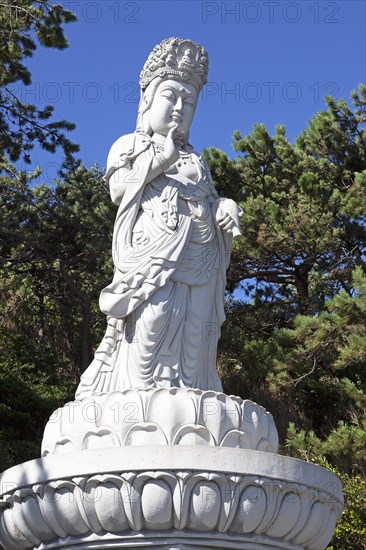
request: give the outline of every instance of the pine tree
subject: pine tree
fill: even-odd
[[[67,155],[77,152],[79,147],[71,142],[65,135],[65,131],[71,131],[75,126],[66,120],[56,121],[50,121],[53,111],[53,106],[48,105],[40,109],[34,104],[22,102],[12,90],[11,85],[19,81],[28,86],[31,82],[31,75],[24,63],[26,59],[32,56],[37,47],[37,42],[41,45],[48,48],[65,49],[68,44],[63,32],[62,24],[74,21],[76,18],[73,13],[63,8],[61,4],[54,4],[47,0],[0,0],[0,7],[0,83],[0,156],[1,168],[8,160],[15,162],[21,157],[26,163],[30,163],[30,153],[36,142],[45,150],[53,152],[60,146]]]

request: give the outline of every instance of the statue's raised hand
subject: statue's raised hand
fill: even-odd
[[[177,138],[179,139],[177,135],[177,126],[173,126],[169,131],[166,137],[164,148],[164,156],[166,159],[167,163],[170,166],[176,162],[179,158],[179,151],[176,144]]]

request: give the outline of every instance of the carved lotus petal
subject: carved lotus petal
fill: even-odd
[[[66,483],[61,481],[54,481],[44,486],[39,501],[42,514],[50,528],[51,531],[61,538],[65,538],[67,535],[67,531],[61,526],[58,518],[59,514],[57,507],[52,505],[59,498],[57,494],[57,488],[63,485],[69,487],[73,487],[73,484],[69,482]],[[75,500],[73,495],[70,490],[70,497],[73,501]],[[41,489],[37,488],[37,492],[39,493]]]
[[[251,442],[249,436],[245,433],[238,430],[230,430],[224,437],[221,442],[220,446],[226,447],[246,449],[251,449]]]
[[[185,391],[181,391],[177,388],[169,389],[162,388],[154,392],[150,399],[147,411],[147,418],[150,422],[154,422],[160,426],[167,438],[168,444],[172,443],[178,427],[187,424],[196,424],[196,411],[194,403],[189,392]]]
[[[200,398],[199,413],[199,422],[206,426],[214,436],[215,440],[219,443],[227,432],[240,427],[241,412],[239,407],[232,397],[227,396],[222,393],[218,393],[211,391],[213,392],[204,392]]]
[[[87,533],[90,529],[83,519],[79,509],[77,500],[74,492],[74,488],[71,483],[66,483],[61,485],[54,491],[54,505],[55,517],[62,529],[69,535],[79,535]]]
[[[189,518],[189,527],[199,531],[214,529],[218,522],[221,508],[221,495],[219,487],[215,482],[201,481],[194,486],[191,499],[191,510]]]
[[[75,433],[75,425],[77,425],[78,430],[76,435],[82,438],[84,433],[96,427],[101,414],[101,409],[95,401],[93,397],[89,397],[79,401],[78,400],[66,404],[62,411],[59,425],[62,436],[72,433]]]
[[[110,431],[109,428],[103,427],[99,427],[94,430],[87,433],[85,435],[82,446],[83,449],[95,449],[103,447],[113,447],[120,446],[120,442],[118,436]]]
[[[312,506],[310,516],[307,522],[305,527],[302,531],[294,540],[297,544],[311,547],[309,543],[314,537],[314,533],[322,532],[324,535],[324,524],[328,527],[327,525],[328,521],[328,516],[329,512],[323,504],[317,500]],[[334,531],[334,525],[329,527],[332,528],[333,526],[329,540]]]
[[[183,426],[178,430],[173,440],[172,445],[206,445],[215,446],[215,441],[212,435],[206,427],[196,425],[192,424]]]
[[[67,437],[63,437],[60,441],[57,441],[54,447],[53,452],[55,454],[61,454],[66,453],[73,452],[78,450],[73,441],[72,440],[71,436]],[[45,456],[48,454],[45,450],[43,456]]]
[[[32,533],[32,531],[27,524],[24,518],[23,513],[22,499],[18,497],[15,502],[13,510],[13,520],[15,524],[19,529],[23,536],[30,541],[35,545],[38,545],[41,541],[36,535]]]
[[[100,483],[96,489],[95,496],[95,508],[98,519],[103,529],[110,532],[117,532],[128,528],[128,524],[124,509],[123,501],[120,489],[116,484],[110,481],[105,481],[107,482]]]
[[[111,426],[118,434],[123,446],[126,437],[132,426],[145,421],[143,412],[144,408],[140,394],[134,390],[128,390],[123,392],[112,392],[106,396],[105,395],[101,396],[104,400],[102,405],[100,423]]]
[[[329,511],[325,519],[326,525],[326,529],[323,529],[323,532],[317,537],[316,542],[319,548],[327,548],[332,538],[335,528],[337,520],[337,516],[334,510],[329,510]]]
[[[245,430],[248,434],[252,442],[252,448],[255,449],[256,447],[256,442],[263,438],[264,439],[268,439],[268,416],[266,413],[265,409],[264,409],[255,403],[248,400],[245,400],[242,404],[242,430],[245,425]]]
[[[129,431],[126,436],[125,445],[129,446],[152,445],[167,445],[168,443],[163,431],[158,425],[151,422],[145,422],[131,427]]]
[[[268,413],[267,412],[268,420],[268,439],[271,443],[271,451],[269,452],[275,453],[279,452],[278,451],[279,443],[279,438],[276,426],[272,414]]]
[[[271,442],[267,439],[263,438],[261,439],[260,439],[256,446],[255,450],[266,452],[274,452],[273,446]]]
[[[97,478],[91,477],[85,484],[83,490],[83,508],[85,512],[87,518],[92,530],[97,533],[103,530],[96,512],[96,508],[95,504],[99,497],[98,486],[100,482],[99,477]]]
[[[275,521],[265,533],[271,536],[279,538],[283,537],[293,529],[297,522],[301,512],[301,499],[299,495],[294,492],[289,492],[284,495],[281,503],[280,508]]]
[[[173,507],[171,490],[168,484],[162,480],[159,479],[147,482],[144,486],[142,493],[141,500],[142,511],[146,528],[151,530],[170,529],[173,524]]]
[[[57,422],[59,425],[59,420],[63,410],[61,407],[52,414],[50,418],[45,427],[42,443],[42,457],[46,456],[55,452],[55,442],[60,436],[60,430],[58,425],[57,427]]]
[[[266,494],[262,487],[252,484],[254,485],[248,485],[241,494],[237,514],[231,528],[233,531],[241,533],[247,533],[254,532],[255,530],[261,522],[267,509],[267,499]]]
[[[32,533],[36,536],[39,541],[49,541],[53,539],[53,535],[49,531],[49,527],[45,521],[41,513],[39,506],[38,499],[33,495],[27,495],[22,504],[22,514],[27,525]]]
[[[29,542],[18,527],[14,517],[14,508],[10,509],[6,509],[2,512],[1,523],[1,539],[2,544],[8,543],[6,547],[10,550],[13,550],[29,548]],[[12,542],[16,540],[16,545]]]

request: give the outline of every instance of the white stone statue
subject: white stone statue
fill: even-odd
[[[239,224],[240,209],[233,200],[218,198],[205,159],[195,152],[188,140],[200,90],[207,80],[208,58],[204,48],[188,40],[169,38],[155,47],[146,61],[140,77],[141,93],[136,132],[120,137],[113,145],[108,156],[106,177],[113,202],[119,206],[114,228],[113,244],[114,276],[112,283],[101,292],[100,308],[108,317],[108,328],[91,364],[82,377],[75,397],[82,398],[96,393],[143,387],[185,387],[223,391],[216,369],[217,343],[224,318],[224,291],[232,239],[240,235]]]

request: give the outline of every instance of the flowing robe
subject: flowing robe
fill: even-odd
[[[127,187],[120,204],[115,221],[112,252],[115,268],[113,280],[102,292],[100,298],[100,308],[109,317],[107,330],[91,364],[82,376],[76,395],[79,399],[93,393],[141,387],[185,387],[223,391],[216,369],[217,343],[224,318],[224,296],[227,266],[230,258],[231,236],[219,228],[214,216],[219,202],[206,162],[193,151],[187,155],[187,162],[194,163],[198,176],[196,182],[184,176],[175,165],[149,183],[145,181],[157,150],[149,135],[136,133],[122,137],[113,145],[108,159],[107,180],[122,168]]]

